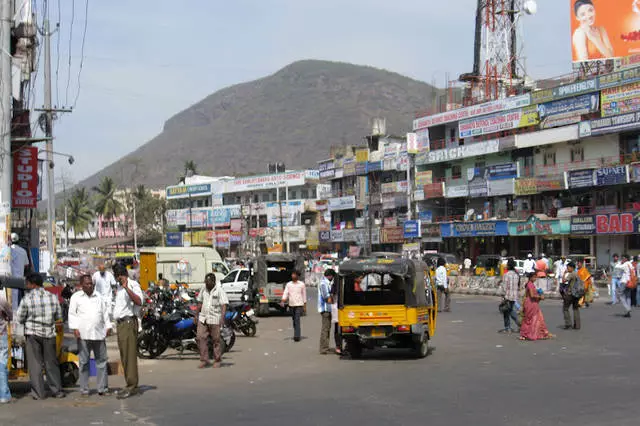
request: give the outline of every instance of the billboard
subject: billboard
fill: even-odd
[[[640,51],[640,39],[637,33],[640,22],[640,12],[638,2],[631,0],[569,0],[571,23],[571,41],[573,62],[582,62],[596,60],[604,60],[628,56]]]
[[[636,82],[628,85],[604,89],[601,92],[601,113],[603,118],[604,117],[634,112],[640,110],[640,82]]]
[[[12,204],[14,208],[37,208],[38,182],[38,147],[24,147],[13,151],[13,169]]]
[[[535,125],[539,124],[538,111],[536,107],[532,106],[509,111],[503,112],[468,120],[459,121],[459,137],[463,138],[486,135],[502,131]]]

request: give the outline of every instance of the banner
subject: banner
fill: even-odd
[[[445,186],[444,182],[435,183],[428,185],[424,185],[423,190],[425,199],[436,198],[440,198],[444,196],[444,186]]]
[[[368,148],[363,148],[359,149],[356,149],[355,156],[357,164],[358,163],[366,163],[368,160],[369,156],[369,152]]]
[[[482,222],[471,222],[443,224],[441,231],[443,237],[465,237],[488,236],[504,236],[508,235],[508,221],[484,221]]]
[[[469,196],[473,198],[484,197],[488,196],[487,180],[479,176],[475,176],[468,184],[469,192]]]
[[[507,130],[530,126],[539,124],[538,109],[534,106],[503,112],[487,116],[480,117],[470,120],[460,121],[458,126],[459,130],[459,137],[462,138],[472,137],[485,135]]]
[[[291,171],[293,172],[280,173],[247,177],[237,178],[232,181],[225,183],[226,193],[243,192],[254,190],[282,187],[286,187],[301,186],[305,184],[306,179],[311,179],[315,174],[309,175],[308,177],[305,171]]]
[[[182,233],[180,232],[167,232],[166,235],[166,246],[169,247],[181,247],[183,246],[183,242]]]
[[[590,187],[594,186],[594,169],[571,171],[567,173],[567,184],[570,189],[577,188],[583,188]]]
[[[598,111],[600,103],[598,93],[596,92],[569,98],[543,103],[537,106],[542,128],[548,128],[557,127],[562,125],[573,124],[580,121],[580,116]]]
[[[13,208],[37,208],[38,182],[38,147],[25,147],[16,150],[13,154],[13,173],[12,196],[11,204]]]
[[[597,169],[595,173],[596,181],[596,186],[611,185],[623,184],[628,183],[627,174],[627,166],[617,166],[615,167],[608,167]]]
[[[348,197],[330,198],[328,201],[328,206],[330,211],[335,211],[355,209],[356,207],[356,201],[355,196],[346,196]]]
[[[577,63],[586,61],[612,59],[627,56],[637,52],[640,45],[640,40],[637,36],[638,26],[637,16],[639,12],[637,2],[630,0],[619,1],[609,0],[594,0],[578,2],[574,0],[569,0],[571,33],[572,59]]]
[[[493,196],[510,195],[515,193],[514,183],[515,179],[511,179],[489,180],[487,183],[488,192],[488,196]]]
[[[640,66],[635,68],[629,69],[622,71],[604,75],[598,77],[599,87],[602,89],[619,86],[636,82],[636,81],[640,81]],[[633,57],[624,58],[620,58],[619,62],[620,61],[634,59],[640,59],[640,55],[633,55]],[[637,61],[635,64],[637,65]]]
[[[487,169],[487,179],[492,180],[507,179],[516,178],[518,173],[517,163],[513,162],[515,163],[511,163],[489,166]]]
[[[566,220],[566,229],[559,219],[549,220],[539,220],[536,216],[532,216],[526,221],[519,221],[509,222],[509,234],[518,236],[521,235],[550,235],[567,234],[569,231],[569,219]]]
[[[403,225],[403,231],[405,239],[417,238],[421,238],[421,230],[420,221],[412,220],[410,221],[405,221]]]
[[[419,187],[422,186],[427,185],[432,183],[432,177],[433,173],[430,169],[429,171],[417,172],[416,171],[415,178],[415,185]]]
[[[640,163],[634,163],[630,165],[629,164],[630,178],[632,182],[640,183]]]
[[[604,117],[627,113],[634,112],[640,110],[640,82],[636,82],[628,85],[615,87],[607,89],[601,91],[601,116]]]
[[[531,93],[531,104],[538,104],[565,98],[600,90],[599,89],[599,80],[594,78],[595,79],[586,80],[578,82],[543,90],[539,90]]]
[[[490,141],[472,143],[472,144],[449,148],[438,150],[430,151],[424,156],[421,155],[416,157],[416,165],[432,164],[435,163],[452,161],[464,158],[490,154],[500,152],[500,139],[488,140]]]
[[[446,194],[448,199],[449,198],[455,198],[468,197],[469,195],[469,189],[468,185],[462,184],[464,185],[449,185],[445,188],[447,188]]]
[[[565,182],[564,173],[559,175],[555,175],[541,176],[536,179],[536,187],[538,192],[553,191],[559,191],[565,189]]]
[[[630,130],[640,127],[640,112],[633,113],[626,114],[580,122],[579,133],[580,138],[616,132],[623,130]]]
[[[393,228],[382,228],[380,231],[381,234],[380,238],[380,242],[383,244],[388,243],[392,244],[397,243],[404,243],[404,235],[402,227],[395,227]]]
[[[533,195],[538,193],[537,184],[537,180],[534,178],[520,178],[515,180],[515,195],[518,196]]]
[[[204,195],[211,194],[211,184],[199,184],[195,185],[187,185],[171,186],[166,188],[166,198],[168,199],[187,198],[191,196],[199,196]]]

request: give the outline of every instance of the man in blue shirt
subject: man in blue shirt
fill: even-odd
[[[335,271],[331,269],[327,269],[324,273],[324,276],[319,285],[318,292],[318,310],[322,318],[322,325],[320,337],[320,343],[319,348],[320,354],[330,354],[329,341],[331,325],[331,314],[332,310],[331,305],[333,302],[331,294],[331,288],[336,275]]]

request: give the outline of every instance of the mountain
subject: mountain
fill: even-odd
[[[130,182],[142,183],[150,187],[162,187],[176,182],[183,171],[185,161],[192,160],[197,164],[198,173],[211,176],[230,175],[238,176],[266,172],[268,162],[282,161],[291,169],[315,167],[318,161],[329,157],[330,147],[336,145],[359,144],[370,131],[372,120],[377,117],[386,118],[388,134],[401,135],[410,130],[415,113],[428,107],[433,96],[432,86],[389,71],[351,64],[314,60],[303,60],[291,64],[272,75],[261,79],[228,87],[211,95],[167,120],[161,133],[131,153],[80,183],[83,187],[95,185],[102,176],[109,175],[121,183]]]

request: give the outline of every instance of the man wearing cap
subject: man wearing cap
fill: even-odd
[[[526,260],[524,261],[523,268],[525,275],[531,273],[535,273],[535,261],[534,261],[532,253],[529,253]]]
[[[117,284],[115,278],[111,272],[105,270],[104,264],[98,265],[98,270],[93,274],[92,279],[93,283],[95,287],[95,291],[108,301],[110,304],[113,297],[113,290]]]

